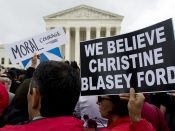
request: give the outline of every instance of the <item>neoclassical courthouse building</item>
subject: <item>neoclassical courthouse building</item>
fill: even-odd
[[[81,40],[82,41],[103,37],[107,37],[115,35],[119,35],[121,27],[121,23],[124,17],[120,15],[106,11],[92,7],[85,5],[81,5],[76,7],[75,7],[64,10],[63,11],[48,15],[49,16],[44,16],[44,20],[46,24],[46,30],[48,30],[52,29],[56,27],[63,27],[68,38],[69,39],[69,43],[60,47],[60,50],[62,54],[62,56],[65,60],[69,60],[73,61],[74,60],[78,62],[79,64],[80,58],[80,53],[79,49],[80,45],[79,45]],[[2,65],[6,67],[10,67],[13,65],[11,65],[9,60],[6,56],[2,45],[0,45],[0,65]]]

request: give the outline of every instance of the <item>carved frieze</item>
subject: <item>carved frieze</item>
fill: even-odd
[[[81,8],[79,9],[73,10],[70,12],[66,12],[62,14],[59,14],[54,17],[57,19],[115,19],[117,18],[111,15],[107,14],[106,14],[102,12],[95,11],[95,10]]]

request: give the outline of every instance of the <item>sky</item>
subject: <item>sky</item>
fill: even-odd
[[[175,15],[175,0],[0,0],[0,44],[8,44],[30,37],[37,35],[46,31],[45,28],[46,26],[43,17],[57,12],[77,6],[82,5],[87,5],[117,14],[124,16],[123,21],[121,25],[121,34],[126,33],[152,25],[172,17],[174,21]]]

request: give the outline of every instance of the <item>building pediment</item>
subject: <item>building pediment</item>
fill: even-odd
[[[115,19],[122,20],[123,18],[123,16],[109,12],[102,10],[92,7],[84,5],[82,5],[72,8],[56,13],[49,15],[44,17],[45,20],[50,19]]]

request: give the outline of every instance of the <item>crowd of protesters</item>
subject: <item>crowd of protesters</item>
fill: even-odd
[[[173,93],[165,93],[149,94],[135,93],[135,90],[131,87],[129,95],[114,95],[92,96],[80,96],[81,87],[80,74],[80,70],[76,62],[59,62],[53,61],[41,62],[37,67],[37,56],[35,55],[32,60],[32,65],[26,70],[21,70],[14,68],[12,68],[4,72],[0,71],[0,131],[52,131],[89,131],[93,130],[110,131],[175,131],[175,97]]]

